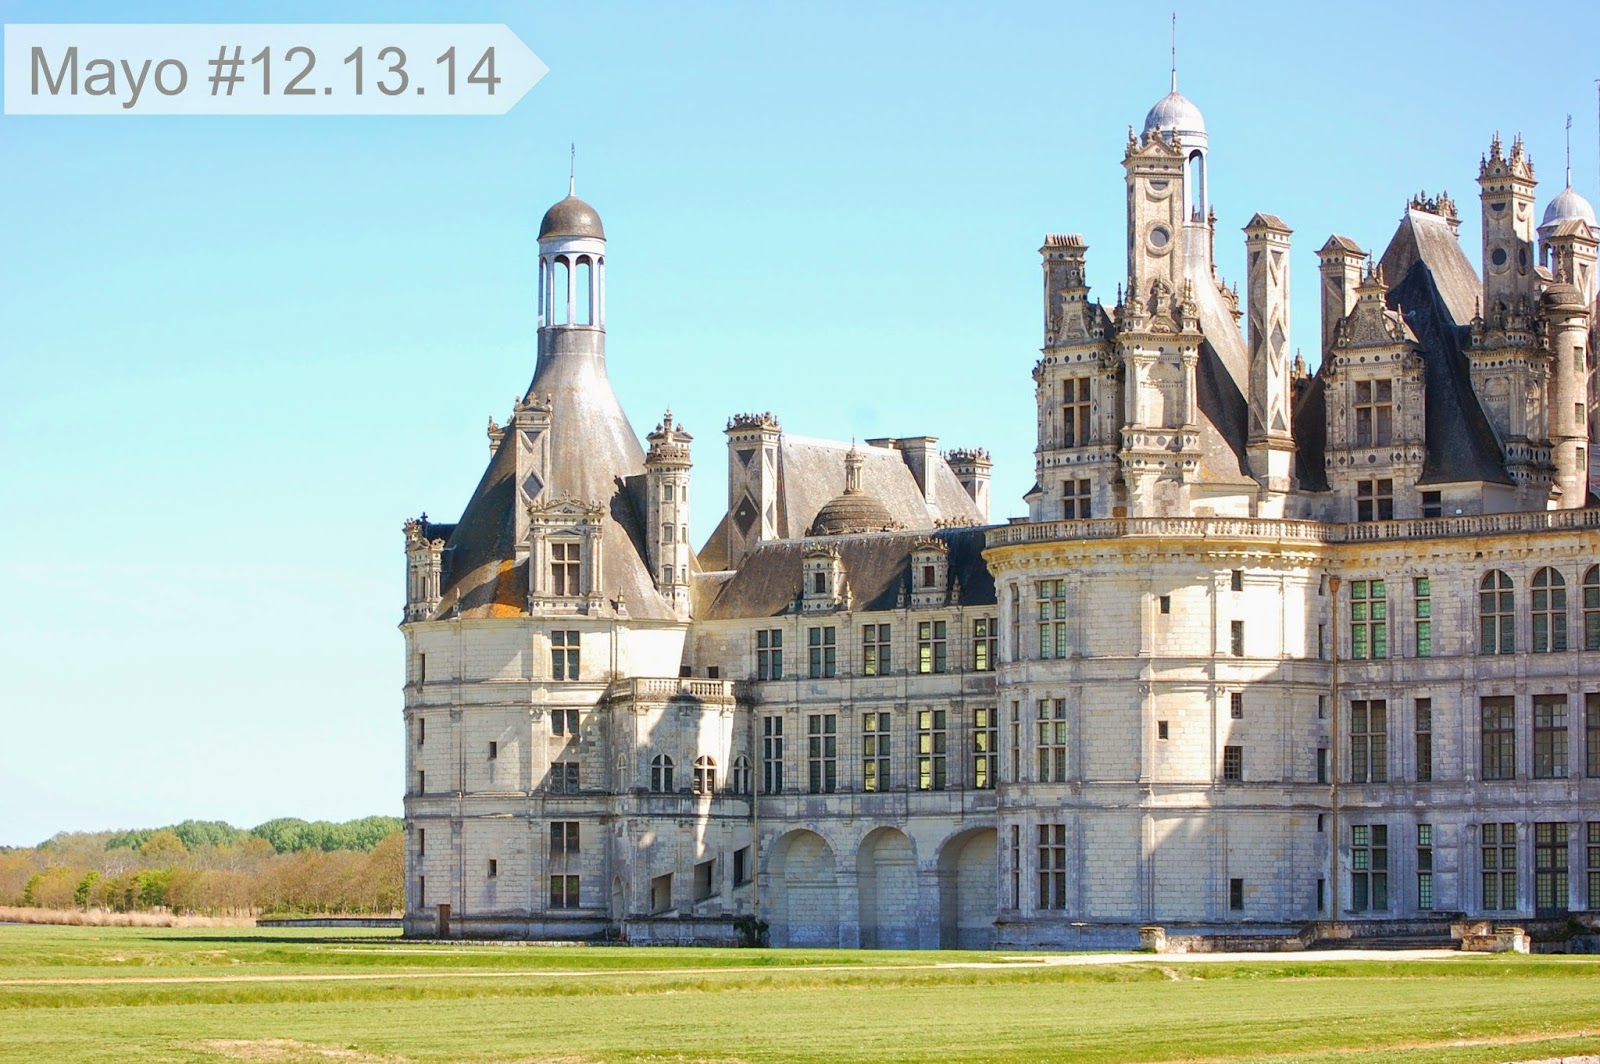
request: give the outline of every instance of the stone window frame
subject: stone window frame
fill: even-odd
[[[1564,915],[1570,910],[1570,882],[1569,861],[1572,832],[1567,821],[1540,821],[1533,825],[1534,908],[1536,916],[1548,918]]]
[[[1567,606],[1567,583],[1560,571],[1550,566],[1543,566],[1536,571],[1531,581],[1529,597],[1531,648],[1532,653],[1561,653],[1569,650]]]
[[[1389,718],[1387,698],[1352,699],[1349,705],[1349,730],[1350,752],[1349,783],[1388,783]]]
[[[942,674],[948,672],[948,622],[940,619],[917,621],[917,643],[918,647],[917,670],[919,674]]]
[[[1515,582],[1509,574],[1499,569],[1492,569],[1480,579],[1478,589],[1478,607],[1479,629],[1478,654],[1488,656],[1510,655],[1516,652],[1516,637]]]
[[[581,675],[581,631],[568,629],[553,629],[550,633],[551,673],[552,682],[577,682]]]
[[[1433,644],[1431,578],[1427,575],[1412,577],[1414,656],[1421,658],[1433,656]]]
[[[837,630],[834,625],[809,626],[807,635],[808,677],[812,679],[831,678],[838,676],[837,661]]]
[[[1583,633],[1583,650],[1588,651],[1600,651],[1600,563],[1589,567],[1583,575],[1581,586],[1581,602]]]
[[[549,853],[551,857],[564,856],[581,853],[581,830],[579,821],[552,820],[549,824],[550,829],[549,842]]]
[[[981,617],[973,619],[973,671],[979,672],[994,671],[997,665],[999,653],[998,638],[998,617]]]
[[[731,793],[741,796],[750,796],[753,777],[753,773],[750,759],[747,755],[739,754],[733,760],[730,775],[730,787]]]
[[[1517,907],[1517,825],[1513,822],[1485,822],[1480,826],[1479,851],[1480,884],[1481,892],[1480,907],[1485,912],[1514,911]]]
[[[1352,912],[1382,912],[1390,909],[1390,897],[1388,887],[1389,860],[1389,830],[1386,824],[1352,825],[1351,840],[1351,890],[1349,907]]]
[[[1569,697],[1564,693],[1535,693],[1532,698],[1532,726],[1533,742],[1532,779],[1565,779],[1569,777],[1570,719]]]
[[[548,877],[549,883],[549,909],[555,910],[576,909],[581,907],[581,883],[579,875],[561,874],[553,874]]]
[[[1068,605],[1067,582],[1063,579],[1051,579],[1034,582],[1037,606],[1038,640],[1036,644],[1039,660],[1059,659],[1070,656],[1069,609]]]
[[[947,790],[949,785],[949,710],[940,708],[925,708],[917,710],[916,789],[926,792]]]
[[[892,714],[882,711],[870,711],[862,713],[862,790],[868,792],[881,792],[889,790],[892,785]]]
[[[1434,842],[1432,824],[1420,823],[1416,827],[1416,856],[1417,910],[1432,911],[1435,906],[1433,855]]]
[[[861,671],[863,676],[886,676],[892,674],[892,626],[888,623],[867,623],[862,626],[862,664]]]
[[[972,743],[972,787],[976,790],[992,790],[996,787],[998,771],[998,712],[996,707],[976,707],[973,712]]]
[[[528,591],[530,612],[593,612],[601,607],[604,576],[600,547],[603,533],[604,511],[599,504],[564,497],[552,500],[538,500],[528,505]],[[578,587],[566,585],[565,576],[558,589],[554,566],[571,564],[556,559],[556,547],[564,551],[575,545],[578,551]]]
[[[780,714],[763,714],[762,723],[762,794],[784,794],[784,763],[785,757],[784,716]]]
[[[1066,866],[1067,856],[1066,825],[1062,823],[1047,823],[1036,825],[1037,889],[1036,908],[1041,911],[1060,911],[1067,909],[1067,881]]]
[[[1062,381],[1060,447],[1067,449],[1092,445],[1096,440],[1093,421],[1093,375],[1066,377]]]
[[[714,795],[717,791],[717,774],[718,768],[716,760],[709,755],[701,755],[693,762],[691,789],[694,794],[704,796]]]
[[[1356,480],[1355,520],[1358,524],[1394,520],[1395,489],[1393,477],[1375,477]]]
[[[808,793],[815,794],[837,793],[838,789],[838,714],[822,712],[807,714],[807,779]]]
[[[1415,778],[1417,782],[1433,782],[1433,754],[1432,701],[1431,697],[1418,697],[1414,701],[1414,718],[1413,725],[1415,768]]]
[[[1222,772],[1222,780],[1226,783],[1236,783],[1243,782],[1243,745],[1225,745],[1223,749]]]
[[[1480,779],[1484,781],[1510,781],[1516,779],[1516,709],[1514,695],[1485,695],[1480,697],[1479,729],[1480,735]]]
[[[1070,478],[1062,481],[1062,511],[1064,520],[1090,520],[1093,515],[1093,481],[1087,478]]]
[[[783,673],[783,628],[771,628],[756,630],[756,680],[781,680]]]
[[[1395,407],[1395,395],[1398,390],[1392,377],[1353,381],[1352,402],[1352,444],[1358,448],[1388,447],[1394,443]]]
[[[1043,783],[1066,783],[1070,767],[1068,759],[1069,727],[1065,698],[1037,698],[1035,719],[1036,781]]]
[[[675,763],[669,754],[659,753],[652,757],[650,769],[650,789],[651,793],[666,794],[675,793],[674,783]]]

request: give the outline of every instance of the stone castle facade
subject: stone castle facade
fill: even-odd
[[[932,947],[1133,945],[1143,924],[1203,933],[1288,932],[1320,920],[1386,927],[1472,917],[1524,919],[1600,909],[1600,511],[1588,455],[1597,430],[1595,214],[1568,184],[1536,222],[1536,176],[1521,143],[1494,140],[1480,164],[1481,278],[1458,242],[1458,208],[1447,195],[1413,197],[1380,256],[1337,234],[1318,250],[1321,364],[1313,375],[1290,351],[1291,227],[1268,213],[1249,219],[1244,300],[1216,274],[1205,121],[1175,81],[1126,146],[1127,265],[1114,303],[1091,298],[1084,241],[1053,234],[1043,244],[1043,349],[1034,367],[1038,468],[1026,519],[990,524],[988,453],[941,449],[932,435],[843,444],[790,434],[771,413],[738,414],[726,423],[727,497],[715,498],[691,477],[693,437],[668,413],[641,442],[612,394],[605,363],[605,235],[597,212],[571,194],[548,211],[539,230],[539,356],[532,383],[504,424],[489,422],[490,464],[458,523],[407,522],[406,707],[407,933],[726,942],[739,915],[767,921],[774,944]],[[691,505],[724,510],[711,540],[695,552],[687,533]]]

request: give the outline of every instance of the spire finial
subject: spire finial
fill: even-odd
[[[571,142],[570,147],[569,174],[569,196],[575,195],[575,142]]]
[[[1571,141],[1572,117],[1570,113],[1566,115],[1566,187],[1570,189],[1572,184]]]
[[[1178,88],[1176,65],[1176,11],[1171,14],[1171,91],[1175,93]]]

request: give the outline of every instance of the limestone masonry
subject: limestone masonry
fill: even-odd
[[[726,422],[726,499],[691,477],[693,438],[668,412],[641,442],[612,393],[605,362],[605,233],[595,210],[571,194],[548,211],[539,230],[538,360],[532,381],[504,424],[489,422],[489,465],[458,523],[406,522],[407,933],[729,942],[741,914],[767,921],[774,945],[926,946],[1133,946],[1144,924],[1183,934],[1294,933],[1310,925],[1424,929],[1465,917],[1512,922],[1600,909],[1600,505],[1588,456],[1596,436],[1596,216],[1570,184],[1538,214],[1534,168],[1520,141],[1493,139],[1479,164],[1482,279],[1458,241],[1458,207],[1447,195],[1413,197],[1381,254],[1334,234],[1317,251],[1322,310],[1316,373],[1290,354],[1290,225],[1267,213],[1248,219],[1243,303],[1214,270],[1206,123],[1175,80],[1126,145],[1127,264],[1114,301],[1091,297],[1082,238],[1049,234],[1042,245],[1043,349],[1032,373],[1037,405],[1036,477],[1025,520],[989,525],[989,457],[981,448],[941,451],[933,435],[840,443],[793,435],[769,412],[738,413]],[[724,509],[710,542],[690,548],[690,505]]]

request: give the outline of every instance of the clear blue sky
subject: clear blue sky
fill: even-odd
[[[541,212],[565,192],[568,141],[578,142],[578,191],[601,211],[608,234],[610,372],[636,430],[648,431],[667,403],[698,438],[696,541],[709,534],[726,481],[721,429],[730,413],[771,408],[793,432],[837,438],[925,434],[993,450],[996,518],[1018,513],[1032,477],[1032,367],[1042,338],[1037,248],[1047,230],[1086,234],[1095,292],[1109,300],[1124,271],[1121,155],[1127,131],[1167,89],[1169,4],[919,4],[236,3],[226,13],[238,22],[506,22],[552,69],[509,116],[486,118],[0,118],[0,511],[8,545],[0,555],[0,844],[32,844],[55,832],[221,817],[246,826],[276,815],[341,818],[401,809],[402,519],[420,511],[454,521],[488,458],[483,426],[526,387],[534,364],[534,235]],[[1314,250],[1335,230],[1380,251],[1411,192],[1450,190],[1466,215],[1461,237],[1477,261],[1476,164],[1494,130],[1525,133],[1548,199],[1562,185],[1563,117],[1573,111],[1577,187],[1596,200],[1597,6],[1566,4],[1557,38],[1539,8],[1481,4],[1276,4],[1180,7],[1180,85],[1207,116],[1221,272],[1242,279],[1242,225],[1259,209],[1295,228],[1294,341],[1310,350],[1317,328]],[[213,21],[217,7],[198,3],[37,3],[0,5],[5,22]]]

